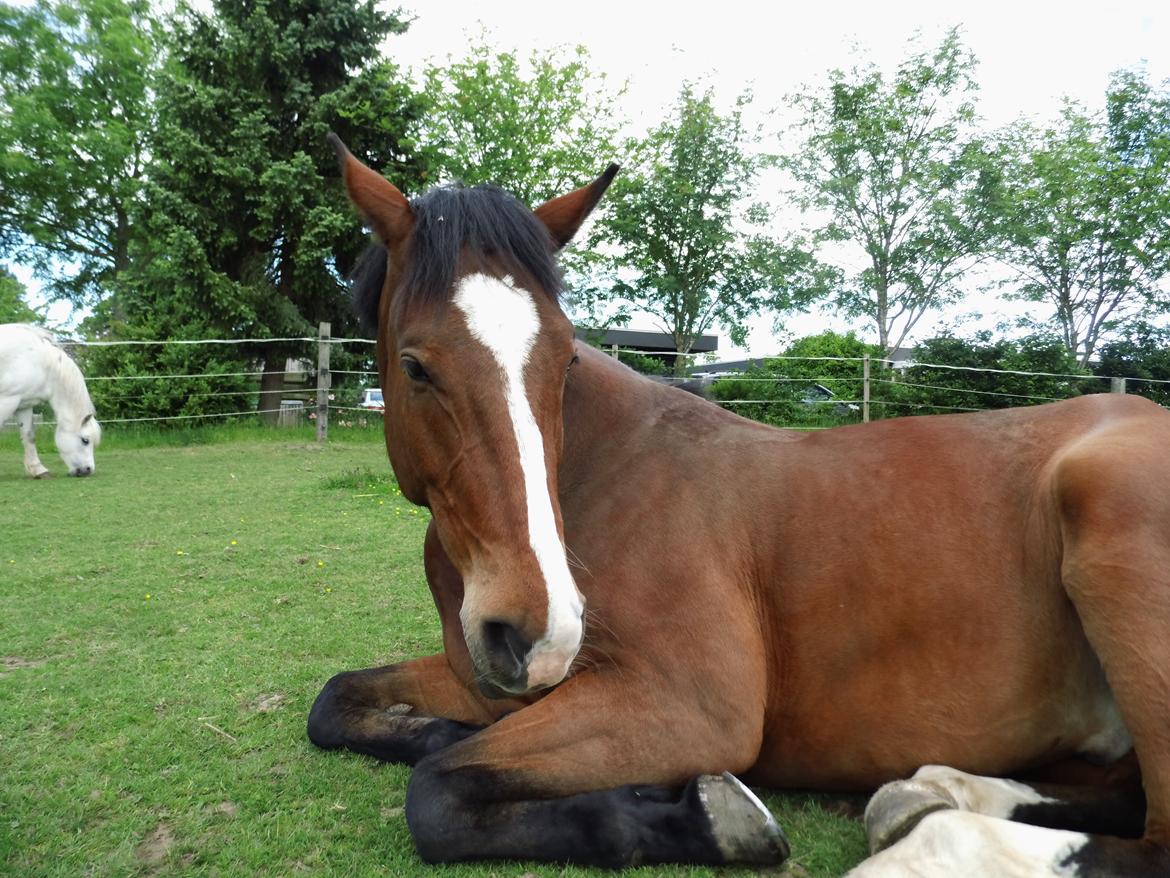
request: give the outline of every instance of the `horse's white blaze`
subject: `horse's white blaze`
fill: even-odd
[[[529,687],[535,688],[555,684],[565,677],[582,639],[582,601],[573,580],[557,529],[549,491],[543,437],[534,418],[525,388],[524,373],[533,345],[540,331],[539,315],[529,292],[516,287],[509,278],[499,279],[482,274],[471,274],[460,280],[452,301],[463,314],[472,336],[489,350],[502,372],[505,401],[516,439],[523,478],[530,545],[545,581],[548,603],[548,623],[543,637],[534,644],[527,661]]]
[[[929,814],[904,839],[865,861],[848,874],[846,878],[954,878],[958,876],[996,876],[1000,878],[1078,878],[1077,867],[1068,861],[1089,842],[1089,837],[1081,833],[1037,827],[966,811],[946,810]]]

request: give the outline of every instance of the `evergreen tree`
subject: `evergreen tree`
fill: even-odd
[[[339,335],[353,327],[343,277],[365,244],[337,178],[336,161],[325,141],[327,131],[337,131],[360,157],[409,193],[424,174],[405,133],[421,111],[421,102],[392,64],[376,61],[383,37],[404,31],[407,23],[395,13],[381,12],[371,0],[266,0],[246,4],[221,0],[207,12],[181,6],[173,22],[169,57],[158,90],[158,122],[132,273],[111,304],[100,311],[91,325],[111,334],[157,338],[282,338],[315,335],[319,321],[330,321]],[[212,352],[192,347],[167,368],[193,372],[212,355],[223,371],[241,371],[262,362],[261,407],[274,421],[287,358],[305,355],[308,346],[297,343],[268,343]]]

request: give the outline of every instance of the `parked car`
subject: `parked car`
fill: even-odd
[[[859,411],[859,406],[851,402],[837,401],[837,395],[830,389],[821,384],[812,384],[802,393],[801,402],[806,405],[831,404],[831,409],[834,414],[843,415]]]
[[[380,412],[384,410],[384,403],[382,390],[379,388],[369,388],[362,391],[361,399],[358,404],[358,408]]]

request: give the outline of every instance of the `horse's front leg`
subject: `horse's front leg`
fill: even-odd
[[[495,719],[497,713],[487,707],[452,670],[445,654],[440,654],[383,667],[339,673],[328,681],[312,706],[308,720],[308,736],[313,743],[325,749],[345,748],[386,761],[413,764],[423,757],[468,737]],[[521,706],[496,703],[495,711]]]
[[[19,426],[20,435],[24,451],[24,467],[29,476],[36,478],[42,478],[49,475],[49,470],[41,463],[35,444],[34,413],[32,407],[16,410],[15,416]]]
[[[483,731],[417,763],[408,788],[406,817],[421,857],[430,862],[506,858],[622,867],[644,863],[778,863],[788,855],[787,841],[769,812],[747,788],[725,771],[746,771],[757,757],[762,731],[762,715],[754,716],[749,698],[739,715],[721,716],[706,712],[702,699],[670,697],[662,684],[633,687],[629,678],[586,672],[567,681],[542,700],[504,718]]]

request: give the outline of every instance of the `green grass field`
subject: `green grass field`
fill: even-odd
[[[58,477],[35,482],[24,477],[16,435],[0,434],[0,872],[22,876],[141,875],[367,875],[538,876],[607,874],[545,865],[500,863],[431,870],[417,860],[402,812],[408,770],[348,754],[318,752],[304,737],[305,715],[321,685],[333,672],[431,653],[439,648],[438,624],[422,573],[421,546],[428,516],[398,496],[376,432],[355,432],[318,447],[308,433],[228,429],[172,434],[109,434],[97,456],[97,476],[84,480],[65,479],[48,430],[41,438],[42,458]],[[795,856],[783,874],[838,876],[864,855],[864,836],[859,821],[837,814],[835,798],[770,794],[765,798],[790,836]],[[712,870],[646,868],[633,875],[709,875]]]

